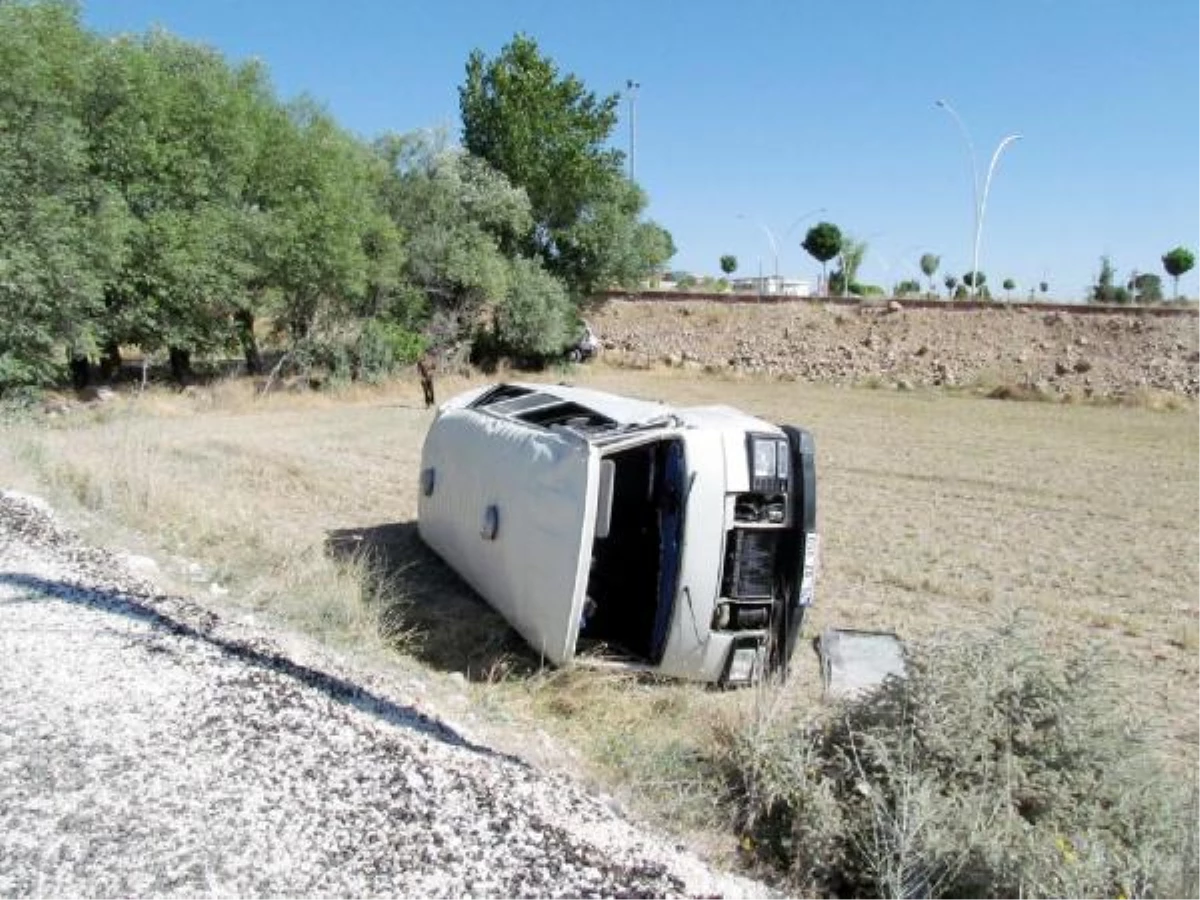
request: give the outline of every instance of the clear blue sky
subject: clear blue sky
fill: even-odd
[[[823,217],[870,244],[861,279],[886,285],[917,273],[916,261],[925,250],[941,254],[944,269],[960,275],[969,269],[974,211],[967,145],[954,121],[934,100],[947,99],[970,129],[982,182],[992,152],[1007,133],[1025,135],[1001,156],[986,210],[981,267],[993,287],[1012,276],[1023,293],[1044,277],[1063,300],[1081,297],[1107,252],[1123,280],[1134,269],[1162,274],[1160,256],[1179,243],[1196,252],[1200,241],[1200,75],[1197,0],[934,0],[904,3],[875,0],[674,2],[499,0],[84,0],[84,23],[101,32],[142,31],[153,25],[222,50],[233,61],[259,56],[268,66],[281,97],[312,94],[348,128],[364,136],[442,126],[454,140],[460,135],[457,94],[468,52],[477,47],[493,57],[518,30],[535,37],[543,52],[598,93],[617,93],[630,78],[638,81],[636,177],[650,196],[649,215],[671,231],[679,249],[671,268],[716,275],[720,254],[736,254],[741,274],[770,273],[775,263],[767,230],[777,239],[782,274],[812,278],[820,269],[798,246],[808,225]],[[629,149],[628,103],[612,142]],[[1195,269],[1180,282],[1184,294],[1197,296]],[[785,232],[799,217],[822,206],[826,212]]]

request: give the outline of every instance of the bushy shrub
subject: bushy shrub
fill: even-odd
[[[1158,762],[1147,734],[1132,721],[1108,670],[1092,656],[1063,659],[1041,655],[1022,628],[1006,627],[995,633],[915,648],[909,656],[907,677],[843,704],[816,722],[758,721],[720,733],[716,761],[728,780],[728,796],[747,849],[788,876],[792,887],[819,895],[908,897],[913,896],[1196,896],[1196,787],[1169,775]]]
[[[510,284],[495,313],[495,334],[498,345],[510,356],[540,358],[556,355],[562,351],[569,341],[574,315],[574,311],[562,283],[534,262],[526,259],[516,259],[513,264]]]
[[[415,363],[424,351],[426,345],[423,337],[396,323],[371,318],[365,322],[354,346],[354,377],[372,383],[383,380],[400,368]]]

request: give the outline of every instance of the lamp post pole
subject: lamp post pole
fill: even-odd
[[[778,244],[774,234],[770,228],[765,224],[756,220],[752,220],[765,234],[770,244],[773,254],[775,287],[778,289],[779,275],[779,257]],[[747,220],[751,220],[744,214],[738,214],[737,218]],[[762,291],[762,286],[761,269],[760,272],[760,295]]]
[[[979,289],[978,279],[981,238],[987,200],[992,179],[1000,156],[1004,149],[1012,143],[1022,138],[1021,134],[1011,134],[1002,139],[992,156],[983,186],[982,197],[980,193],[978,171],[974,146],[965,124],[955,109],[945,99],[940,99],[935,102],[936,106],[944,110],[953,118],[961,133],[967,146],[972,169],[973,206],[974,210],[974,236],[972,252],[971,286],[973,296],[978,297]]]
[[[640,83],[631,79],[626,81],[626,87],[630,110],[630,141],[629,164],[629,181],[635,181],[636,161],[636,106],[637,92],[640,87]]]

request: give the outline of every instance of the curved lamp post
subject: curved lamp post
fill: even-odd
[[[979,290],[976,275],[979,271],[979,259],[982,230],[990,186],[1000,155],[1008,145],[1024,137],[1016,132],[1003,138],[994,151],[988,168],[981,195],[974,147],[967,128],[956,110],[946,100],[940,99],[935,102],[936,106],[943,109],[953,118],[960,130],[967,145],[972,168],[972,181],[975,222],[972,262],[972,295],[978,298]]]
[[[776,286],[778,287],[779,277],[779,253],[778,244],[774,234],[768,226],[757,220],[752,220],[744,214],[738,213],[737,218],[749,221],[753,221],[765,234],[772,248],[774,264],[774,278]],[[761,282],[760,284],[759,293],[762,293]],[[760,277],[761,275],[761,264],[760,266]]]
[[[800,216],[790,224],[784,234],[785,241],[789,235],[793,232],[798,225],[812,217],[826,212],[826,208],[822,207],[808,211]]]

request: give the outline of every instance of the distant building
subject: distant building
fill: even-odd
[[[804,297],[811,296],[813,292],[813,286],[809,281],[802,279],[795,279],[771,275],[767,276],[735,278],[731,283],[731,288],[734,293],[749,293],[765,295],[798,296]]]

